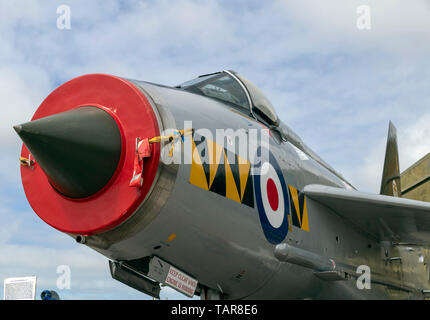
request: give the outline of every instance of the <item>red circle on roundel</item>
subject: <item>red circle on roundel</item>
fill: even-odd
[[[267,181],[267,196],[272,210],[275,211],[278,209],[279,205],[279,197],[278,193],[277,188],[274,182],[270,177]]]
[[[116,227],[132,215],[148,194],[154,182],[158,168],[160,156],[160,147],[158,143],[151,144],[152,156],[144,160],[142,173],[143,185],[139,188],[129,187],[129,183],[133,175],[134,163],[136,151],[136,138],[151,138],[160,135],[157,116],[151,104],[142,91],[129,81],[115,76],[100,74],[91,74],[76,78],[62,85],[51,93],[42,103],[32,118],[34,120],[70,110],[82,106],[92,106],[100,108],[106,111],[114,118],[121,132],[121,139],[122,155],[116,171],[110,182],[101,190],[92,196],[82,199],[72,199],[62,196],[52,188],[45,174],[37,164],[32,168],[21,166],[21,174],[24,191],[31,206],[41,219],[53,227],[61,231],[74,234],[90,235],[103,232]],[[30,153],[24,144],[20,156],[28,158]]]

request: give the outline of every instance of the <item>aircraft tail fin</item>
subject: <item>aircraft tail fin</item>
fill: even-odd
[[[401,173],[402,197],[405,198],[417,200],[430,202],[430,153],[429,153]]]
[[[389,126],[386,149],[383,172],[382,177],[380,193],[382,195],[392,196],[397,197],[401,197],[401,188],[400,179],[399,160],[397,138],[397,129],[390,120]]]

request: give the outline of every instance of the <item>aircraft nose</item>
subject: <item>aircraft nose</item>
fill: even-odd
[[[20,125],[15,126],[13,127],[15,131],[19,134],[22,130],[22,126]]]
[[[40,218],[54,228],[67,233],[79,235],[89,235],[103,233],[118,226],[133,215],[144,201],[149,199],[150,192],[157,182],[161,148],[160,143],[149,144],[150,156],[140,160],[137,148],[138,141],[160,136],[160,131],[157,112],[148,95],[132,82],[112,75],[90,74],[77,77],[63,84],[50,93],[37,109],[33,117],[34,121],[15,126],[15,130],[24,142],[20,154],[20,168],[22,185],[30,206]],[[139,183],[131,184],[134,178],[140,176]]]
[[[67,197],[80,199],[88,197],[98,192],[106,186],[116,171],[121,157],[121,133],[116,122],[109,113],[100,108],[91,106],[85,106],[15,126],[15,130],[31,153],[37,163],[46,175],[53,188],[58,192]]]

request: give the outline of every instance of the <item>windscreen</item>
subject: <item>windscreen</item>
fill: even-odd
[[[249,111],[249,106],[246,94],[236,79],[225,73],[217,73],[219,74],[204,76],[188,81],[182,84],[178,87],[184,90],[188,91],[226,102],[235,106],[245,109]]]

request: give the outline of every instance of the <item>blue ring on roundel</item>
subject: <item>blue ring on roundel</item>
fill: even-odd
[[[275,170],[281,184],[284,203],[284,217],[282,223],[278,228],[274,228],[270,223],[267,217],[263,204],[261,188],[261,176],[259,172],[262,166],[268,160],[261,158],[261,146],[257,150],[257,154],[261,160],[259,164],[254,167],[254,181],[256,201],[261,225],[266,238],[271,244],[279,244],[284,240],[288,232],[288,216],[290,213],[290,203],[286,185],[281,169],[272,153],[268,149],[266,154],[269,154],[269,162]]]

